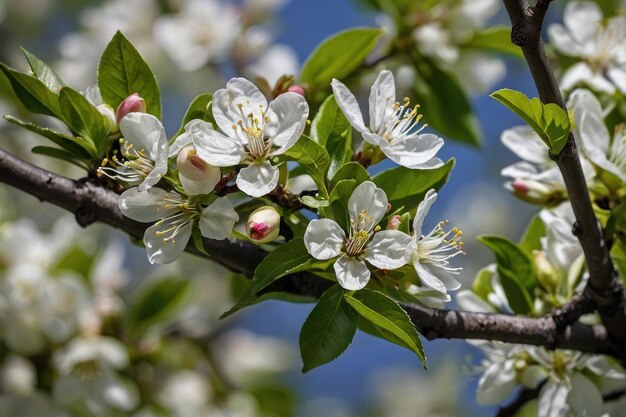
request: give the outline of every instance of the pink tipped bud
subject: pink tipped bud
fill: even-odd
[[[292,92],[303,96],[307,95],[305,90],[302,86],[296,85],[291,85],[287,90],[288,92]]]
[[[401,216],[399,215],[394,215],[389,218],[386,230],[397,230],[399,227],[401,223]]]
[[[513,181],[506,184],[506,187],[510,189],[515,196],[527,202],[534,204],[551,204],[559,201],[564,196],[562,191],[550,185],[536,180],[518,178]]]
[[[255,243],[265,243],[273,241],[279,236],[280,215],[277,210],[269,206],[263,206],[251,213],[246,224],[246,232],[248,237]]]
[[[134,93],[129,96],[121,102],[116,112],[116,118],[118,125],[125,115],[130,113],[137,112],[146,113],[146,105],[144,100],[138,93]]]
[[[219,181],[221,177],[221,173],[219,168],[209,164],[199,156],[197,155],[195,146],[189,145],[181,150],[177,158],[177,168],[179,172],[179,178],[184,189],[191,195],[203,194],[207,194],[211,192]]]

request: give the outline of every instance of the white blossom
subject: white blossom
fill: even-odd
[[[586,1],[573,1],[567,3],[564,13],[564,25],[554,24],[549,26],[548,31],[552,43],[558,52],[569,57],[579,58],[580,62],[574,64],[565,71],[561,81],[561,87],[565,90],[569,90],[579,84],[585,84],[597,92],[613,94],[616,89],[626,94],[626,16],[618,16],[610,18],[605,24],[603,13],[597,3]]]
[[[384,269],[397,269],[406,263],[405,256],[407,247],[411,241],[411,237],[397,230],[387,230],[381,231],[378,225],[387,211],[388,200],[383,190],[379,188],[371,181],[366,181],[359,185],[352,194],[348,202],[348,209],[350,221],[349,229],[347,234],[334,220],[324,218],[311,221],[307,227],[304,237],[304,243],[309,253],[316,259],[324,260],[336,258],[334,268],[339,284],[344,288],[350,290],[359,290],[366,286],[371,274],[366,264],[365,259],[374,267]]]
[[[431,133],[419,134],[426,126],[417,127],[422,116],[418,112],[418,106],[411,107],[407,97],[402,105],[396,101],[396,92],[393,74],[387,70],[382,70],[371,88],[369,99],[369,127],[366,126],[356,98],[341,81],[333,79],[332,87],[337,103],[352,126],[360,132],[366,142],[374,146],[378,146],[387,157],[400,165],[414,169],[429,169],[441,166],[443,162],[434,156],[443,145],[443,139]]]
[[[193,226],[197,223],[203,236],[212,239],[224,239],[228,237],[239,217],[230,201],[223,197],[219,197],[207,207],[203,208],[189,198],[174,191],[168,192],[155,186],[143,192],[135,187],[127,190],[120,196],[118,204],[124,215],[134,220],[147,223],[157,221],[146,229],[143,240],[145,245],[149,261],[154,264],[161,264],[173,262],[182,254],[192,234]]]
[[[461,284],[452,276],[459,274],[462,268],[450,266],[450,260],[460,254],[465,254],[462,250],[463,242],[460,241],[462,234],[458,229],[454,228],[447,232],[443,230],[444,222],[439,222],[428,234],[421,234],[425,218],[436,199],[437,195],[435,191],[431,189],[426,194],[423,201],[419,205],[413,223],[413,238],[407,250],[407,261],[412,262],[421,282],[425,286],[446,294],[448,290],[457,290]]]
[[[168,170],[168,139],[162,124],[157,118],[149,114],[136,112],[127,114],[122,120],[119,125],[123,138],[121,149],[123,161],[115,156],[107,162],[112,166],[104,166],[99,168],[99,172],[113,179],[133,185],[138,185],[139,191],[144,191],[158,183]]]
[[[213,97],[213,114],[222,134],[205,122],[198,122],[191,127],[191,135],[199,156],[210,164],[222,167],[242,164],[246,166],[239,171],[236,182],[240,190],[252,197],[260,197],[269,193],[278,185],[279,169],[271,163],[271,158],[284,153],[294,145],[304,130],[309,112],[308,104],[301,95],[289,92],[282,94],[268,105],[267,100],[254,84],[243,78],[234,78],[228,82],[225,89],[218,90]]]

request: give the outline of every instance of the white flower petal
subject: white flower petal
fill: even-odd
[[[339,225],[333,220],[324,218],[312,220],[307,227],[304,237],[304,243],[309,253],[316,259],[325,260],[333,258],[340,255],[346,237],[345,233]]]
[[[191,236],[194,222],[190,222],[181,227],[173,239],[165,240],[161,233],[175,226],[165,218],[163,222],[158,222],[146,229],[143,240],[148,257],[149,262],[153,264],[167,264],[176,261],[184,251]]]
[[[220,170],[216,167],[212,166],[209,169],[210,173],[207,174],[207,179],[204,181],[197,181],[189,178],[179,173],[179,179],[183,188],[188,195],[197,195],[208,194],[212,192],[216,185],[219,181],[221,177]]]
[[[488,303],[481,298],[476,295],[472,290],[463,290],[458,293],[456,297],[457,303],[463,310],[475,312],[495,312],[495,309]]]
[[[503,362],[494,362],[487,368],[479,380],[476,399],[479,404],[483,405],[496,404],[505,400],[512,392],[516,385],[516,376],[512,360],[507,360]]]
[[[268,106],[266,98],[254,84],[245,78],[234,78],[227,82],[226,89],[221,89],[215,92],[213,96],[212,105],[213,115],[217,124],[225,134],[230,134],[233,125],[237,125],[237,123],[252,114],[259,120],[263,120],[262,112],[267,112]]]
[[[198,122],[190,126],[190,133],[198,155],[209,164],[221,167],[233,166],[239,164],[242,160],[245,154],[244,149],[237,139],[224,135],[213,129],[210,123],[204,122]]]
[[[566,401],[570,388],[564,383],[549,379],[547,383],[542,388],[540,392],[538,402],[537,417],[561,417],[565,416],[567,409]]]
[[[176,138],[169,148],[169,158],[175,157],[179,154],[182,149],[188,145],[192,144],[192,132],[193,126],[197,123],[207,123],[206,129],[212,129],[212,125],[209,123],[199,119],[195,119],[188,122],[185,126],[185,131],[180,135]]]
[[[337,103],[351,125],[358,131],[362,133],[367,131],[360,108],[356,99],[356,98],[344,84],[334,78],[331,83],[334,96]]]
[[[448,293],[447,292],[446,288],[442,281],[434,275],[431,272],[426,266],[420,264],[418,260],[414,259],[413,264],[415,269],[422,284],[444,294]]]
[[[139,191],[138,187],[134,187],[125,191],[119,196],[118,205],[120,209],[125,216],[137,221],[146,223],[155,221],[167,216],[170,213],[177,212],[176,208],[166,210],[163,206],[163,201],[168,192],[159,188],[154,187],[144,191]]]
[[[559,24],[553,24],[548,27],[548,33],[551,44],[554,45],[555,49],[560,53],[567,56],[579,56],[581,52],[581,49],[579,45],[572,37],[563,25]]]
[[[309,113],[309,106],[304,97],[296,93],[288,92],[279,96],[270,104],[270,108],[267,115],[270,121],[265,127],[265,134],[270,137],[274,145],[279,147],[272,155],[282,154],[292,146],[300,137],[304,131]]]
[[[395,141],[391,143],[385,142],[381,142],[381,149],[387,157],[400,165],[413,169],[421,166],[433,158],[444,143],[443,139],[433,134],[423,134],[408,137],[400,141]]]
[[[590,1],[573,1],[567,3],[564,12],[563,19],[566,27],[578,43],[584,43],[595,38],[600,30],[603,19],[603,14],[598,5]]]
[[[416,241],[420,239],[422,235],[422,229],[424,221],[429,211],[431,206],[435,203],[437,197],[437,193],[434,189],[430,189],[426,194],[422,202],[420,202],[416,211],[415,217],[413,223],[413,228]]]
[[[344,289],[351,290],[360,290],[366,286],[370,278],[370,272],[365,263],[354,258],[343,255],[334,264],[334,268],[338,282]]]
[[[538,387],[541,382],[545,380],[549,376],[546,370],[543,366],[537,365],[531,365],[525,370],[521,381],[523,385],[527,388],[534,389]]]
[[[626,94],[626,69],[622,67],[612,67],[607,69],[607,74],[608,78],[612,81],[622,94]]]
[[[387,210],[388,202],[387,198],[383,190],[379,188],[371,181],[365,181],[358,186],[353,192],[348,202],[348,206],[349,214],[351,219],[357,219],[359,215],[364,211],[366,211],[368,216],[372,216],[374,224],[378,224],[385,214]]]
[[[507,129],[502,133],[501,138],[502,143],[511,151],[522,159],[529,162],[541,165],[547,164],[551,162],[547,146],[535,132],[528,125],[523,125]]]
[[[595,384],[582,374],[576,371],[571,377],[571,382],[572,386],[568,396],[567,401],[570,406],[572,411],[577,414],[588,417],[598,417],[602,415],[603,405],[603,397]]]
[[[371,88],[369,99],[369,113],[370,119],[369,123],[370,127],[373,132],[378,132],[382,126],[386,114],[389,108],[392,108],[396,100],[395,83],[393,73],[388,70],[382,70],[379,74]]]
[[[384,230],[376,233],[367,248],[365,254],[365,259],[371,264],[380,269],[395,269],[407,264],[406,257],[407,247],[411,244],[412,240],[411,236],[396,230]]]
[[[239,220],[239,216],[235,210],[232,203],[227,199],[223,197],[219,197],[211,204],[202,211],[199,221],[199,226],[202,236],[211,239],[215,239],[219,240],[227,238],[231,233],[235,224]]]
[[[579,137],[581,141],[586,155],[595,165],[615,175],[623,181],[626,181],[626,173],[623,172],[607,158],[606,151],[601,148],[610,139],[608,131],[603,121],[592,115],[584,113],[581,118],[578,128],[579,133]]]
[[[240,170],[236,180],[236,183],[240,190],[252,197],[260,197],[269,193],[275,189],[278,183],[279,176],[279,172],[278,168],[272,165],[268,160],[260,164],[254,163]]]

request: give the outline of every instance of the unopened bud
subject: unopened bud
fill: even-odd
[[[115,113],[112,107],[106,104],[101,104],[96,107],[103,119],[103,122],[107,132],[107,135],[112,134],[119,132],[119,129]]]
[[[561,200],[564,196],[562,191],[556,188],[539,181],[518,178],[513,181],[506,184],[507,188],[509,188],[515,196],[527,202],[534,204],[539,204],[544,205],[549,204],[553,204]]]
[[[399,227],[401,223],[401,216],[399,215],[394,215],[389,218],[388,223],[386,229],[389,230],[397,230]]]
[[[272,207],[268,206],[264,206],[257,209],[251,213],[245,226],[248,237],[255,243],[266,243],[274,240],[279,236],[280,215],[278,211]]]
[[[306,95],[306,91],[305,90],[302,86],[298,85],[291,85],[287,90],[287,92],[291,92],[304,96]]]
[[[533,256],[538,282],[545,288],[549,290],[554,290],[558,286],[560,277],[559,273],[552,265],[548,259],[545,251],[535,250],[537,251],[533,251]]]
[[[12,355],[4,359],[4,362],[0,371],[0,380],[2,389],[6,394],[18,396],[26,396],[32,393],[35,389],[37,376],[34,367],[31,362],[21,357]]]
[[[221,173],[219,168],[209,164],[199,156],[197,155],[195,146],[189,145],[181,150],[177,158],[177,168],[179,172],[179,178],[183,187],[187,193],[192,195],[207,194],[211,192],[219,181],[221,177]]]
[[[118,124],[126,115],[130,113],[137,112],[146,113],[146,105],[144,100],[138,93],[134,93],[129,96],[121,102],[116,112],[116,120]]]

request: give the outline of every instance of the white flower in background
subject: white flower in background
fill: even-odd
[[[192,141],[192,132],[194,124],[205,123],[197,119],[189,122],[185,127],[185,132],[176,138],[169,150],[169,157],[177,157],[177,167],[181,184],[186,192],[190,195],[210,194],[221,178],[221,172],[219,168],[208,163],[197,154],[197,150]],[[206,130],[211,128],[210,124],[205,125]]]
[[[118,240],[108,244],[96,260],[90,274],[90,281],[94,294],[93,306],[100,316],[107,317],[117,314],[122,311],[124,304],[118,293],[129,281],[129,273],[124,269],[125,249],[124,245]]]
[[[267,100],[254,84],[243,78],[233,78],[227,84],[225,89],[218,90],[213,96],[213,114],[217,124],[223,133],[213,130],[209,123],[199,122],[193,125],[190,133],[199,156],[210,164],[222,167],[232,166],[241,164],[248,165],[239,171],[236,182],[240,190],[252,197],[260,197],[272,191],[278,185],[279,169],[271,163],[270,159],[285,152],[295,144],[304,130],[309,112],[308,104],[302,95],[288,92],[280,95],[268,105]]]
[[[0,382],[3,393],[19,396],[26,396],[35,391],[35,387],[37,383],[37,377],[35,368],[32,362],[20,356],[11,355],[4,358],[0,372]]]
[[[191,236],[194,225],[198,223],[202,236],[212,239],[224,239],[228,237],[239,217],[230,201],[223,197],[219,197],[204,209],[187,197],[183,196],[174,191],[168,192],[159,188],[155,187],[142,191],[135,187],[127,190],[120,196],[118,204],[124,215],[134,220],[146,223],[157,221],[145,231],[143,240],[145,245],[149,261],[154,264],[161,264],[173,262],[182,254]]]
[[[249,74],[250,78],[261,77],[267,80],[270,86],[274,86],[278,80],[283,75],[295,75],[299,73],[299,62],[295,51],[289,46],[281,44],[277,44],[270,47],[256,61],[249,65],[244,70],[244,74]]]
[[[564,90],[568,90],[577,85],[582,83],[601,93],[614,94],[616,86],[622,93],[626,93],[626,16],[618,16],[610,18],[605,23],[603,14],[599,6],[595,2],[579,1],[567,2],[563,17],[565,25],[555,24],[549,26],[548,31],[551,42],[559,53],[567,56],[579,58],[581,61],[568,68],[562,77],[561,86]]]
[[[546,229],[546,236],[541,239],[543,249],[547,252],[548,258],[554,267],[564,270],[568,270],[577,259],[584,254],[578,238],[572,232],[572,227],[576,220],[571,204],[568,201],[556,207],[548,209],[544,209],[538,214],[545,225]]]
[[[498,0],[463,0],[457,2],[452,6],[446,3],[433,7],[414,31],[412,35],[417,42],[419,50],[423,54],[434,58],[456,74],[459,81],[465,89],[473,93],[482,93],[504,78],[507,69],[502,59],[467,48],[463,45],[470,41],[477,31],[486,26],[489,19],[497,13],[500,6]]]
[[[626,181],[626,130],[618,127],[612,138],[604,122],[605,114],[598,100],[589,90],[577,89],[571,93],[567,106],[574,111],[575,125],[575,131],[580,142],[584,153],[591,162],[601,169],[610,173],[618,178],[622,183]]]
[[[110,416],[115,410],[128,412],[136,408],[139,402],[139,394],[137,388],[129,381],[122,378],[117,371],[126,368],[129,362],[128,353],[125,346],[117,340],[109,337],[99,336],[91,337],[77,337],[53,355],[53,361],[60,377],[54,381],[53,390],[53,397],[58,403],[68,405],[83,401],[91,414],[98,416]]]
[[[470,289],[461,290],[456,297],[457,302],[463,310],[477,312],[491,312],[496,313],[515,314],[510,306],[499,277],[496,264],[491,264],[479,270],[479,274],[483,273],[489,275],[490,291],[486,296],[486,300],[480,297]]]
[[[304,237],[304,243],[309,253],[316,259],[325,260],[337,258],[334,264],[334,268],[339,284],[344,288],[350,290],[358,290],[363,288],[367,285],[371,274],[366,264],[365,260],[375,267],[382,269],[396,269],[406,264],[405,256],[407,248],[411,241],[411,237],[397,230],[387,230],[381,231],[378,225],[387,211],[388,201],[384,191],[376,186],[373,182],[367,181],[359,185],[352,194],[348,202],[348,209],[350,221],[348,234],[333,220],[324,218],[311,221],[307,227]]]
[[[524,347],[520,345],[514,345],[498,342],[473,341],[468,342],[480,348],[485,355],[479,368],[483,373],[479,381],[476,396],[477,402],[482,405],[495,404],[502,402],[510,395],[519,382],[517,372],[517,367],[522,368],[527,367],[527,354],[525,354]]]
[[[207,376],[199,372],[190,370],[180,370],[167,377],[158,395],[160,401],[175,417],[189,417],[211,415],[209,411],[213,394],[213,390]]]
[[[161,16],[154,25],[154,36],[168,55],[182,70],[189,71],[197,70],[210,62],[222,61],[227,58],[237,38],[241,32],[241,24],[236,8],[219,0],[190,0],[183,3],[182,10],[174,16]]]
[[[396,101],[396,92],[393,74],[387,70],[382,70],[371,89],[369,100],[369,128],[365,125],[362,113],[355,96],[339,81],[333,78],[332,87],[337,103],[352,126],[360,132],[366,142],[374,146],[378,146],[387,157],[400,165],[414,169],[429,169],[441,166],[443,162],[434,156],[443,145],[443,139],[431,133],[419,134],[426,126],[417,127],[422,116],[418,112],[418,106],[411,107],[407,98],[402,105]]]
[[[119,125],[123,138],[121,150],[124,160],[122,161],[115,156],[108,162],[111,166],[104,166],[99,168],[99,172],[113,179],[133,185],[138,185],[139,191],[144,191],[158,183],[168,168],[168,140],[162,124],[157,118],[149,114],[136,112],[127,114],[122,120]]]
[[[431,189],[426,194],[423,201],[418,206],[413,223],[414,236],[407,250],[407,260],[412,263],[423,285],[445,294],[450,290],[457,290],[462,285],[452,276],[460,274],[462,267],[450,267],[450,260],[460,254],[464,254],[462,247],[463,243],[461,240],[462,232],[455,227],[446,233],[443,229],[444,221],[440,222],[427,234],[421,234],[425,218],[437,197],[437,193]]]

